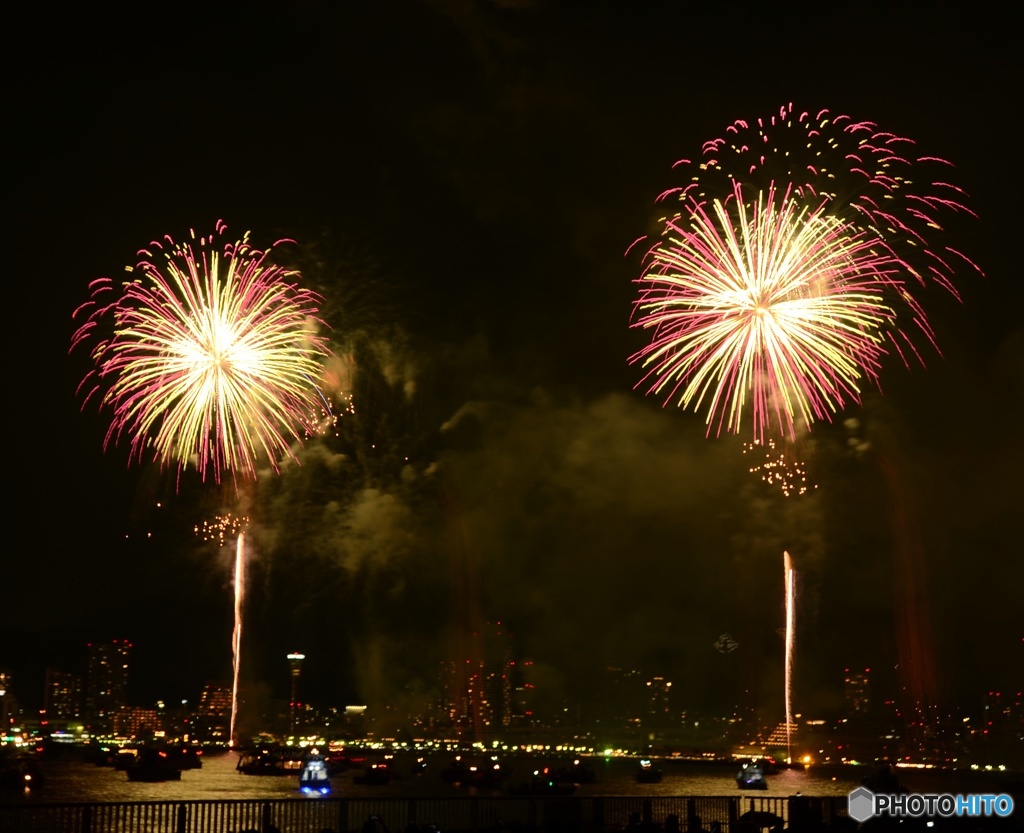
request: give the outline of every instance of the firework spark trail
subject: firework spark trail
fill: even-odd
[[[787,763],[792,762],[791,749],[792,707],[792,676],[794,652],[795,628],[795,572],[792,565],[792,560],[789,552],[784,552],[785,605],[786,609],[785,652],[785,696],[787,751]]]
[[[812,210],[794,200],[789,190],[781,194],[771,188],[749,203],[737,184],[728,201],[691,202],[689,217],[670,221],[665,236],[649,250],[632,326],[652,330],[650,343],[630,358],[649,370],[638,385],[684,407],[707,408],[707,430],[739,432],[748,395],[753,411],[754,439],[762,441],[771,423],[795,437],[797,420],[828,419],[848,401],[859,401],[861,379],[876,381],[880,358],[885,352],[880,331],[893,317],[882,296],[895,279],[892,259],[869,234],[853,229],[825,212],[824,205]]]
[[[291,445],[309,435],[308,414],[320,412],[326,403],[317,386],[322,361],[328,354],[324,339],[316,334],[319,296],[290,282],[295,273],[267,262],[271,250],[259,251],[250,245],[247,237],[217,247],[226,226],[219,222],[215,234],[177,245],[169,236],[150,247],[163,253],[162,264],[148,250],[141,251],[136,276],[117,289],[108,278],[91,283],[92,300],[77,310],[75,316],[87,316],[73,335],[72,348],[90,341],[95,368],[80,385],[86,403],[98,393],[102,407],[110,407],[114,414],[104,443],[108,446],[129,435],[133,458],[141,459],[150,449],[155,459],[184,468],[190,465],[219,482],[226,471],[253,477],[261,455],[276,469],[280,461],[293,455]],[[113,334],[105,339],[99,334],[112,322]]]
[[[229,742],[229,748],[235,748],[237,737],[237,717],[239,702],[238,698],[241,656],[242,620],[242,610],[245,591],[245,533],[240,531],[236,543],[236,552],[234,572],[234,625],[232,637],[233,663],[232,706],[230,721]]]
[[[804,495],[810,490],[818,489],[818,485],[814,483],[809,484],[807,473],[803,462],[798,459],[793,447],[779,451],[775,439],[769,439],[766,443],[756,442],[744,443],[743,451],[744,455],[760,452],[762,461],[749,469],[750,473],[760,475],[762,481],[770,485],[778,486],[785,497]]]
[[[247,516],[239,517],[228,513],[223,515],[216,515],[212,520],[204,520],[201,525],[197,524],[194,528],[195,534],[201,536],[204,541],[216,541],[221,545],[225,544],[225,539],[236,535],[245,528],[249,521]]]

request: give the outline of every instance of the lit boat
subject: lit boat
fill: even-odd
[[[661,770],[655,767],[650,759],[640,759],[634,778],[639,783],[659,783],[662,779],[662,774]]]
[[[514,795],[558,796],[565,795],[570,795],[577,789],[576,784],[564,781],[558,781],[549,767],[544,767],[543,769],[535,770],[530,780],[510,788],[509,792]]]
[[[383,759],[374,761],[368,764],[363,773],[354,777],[354,783],[362,785],[386,785],[390,783],[392,779],[396,777],[396,773],[392,765],[392,761],[391,756],[387,756]]]
[[[766,774],[766,766],[762,761],[756,760],[743,763],[741,769],[736,776],[737,786],[741,789],[768,789],[768,784]]]
[[[287,750],[271,747],[259,747],[254,750],[242,752],[236,765],[237,772],[248,775],[272,776],[293,775],[301,771],[303,767],[302,763],[291,750]]]
[[[176,761],[167,754],[166,750],[160,750],[141,750],[131,763],[124,767],[129,781],[136,782],[154,782],[181,781],[181,770]]]
[[[578,785],[583,784],[595,783],[597,780],[597,774],[591,766],[579,758],[575,758],[570,765],[560,766],[553,770],[552,776],[557,782],[569,783]]]
[[[494,789],[502,787],[509,774],[503,767],[496,756],[485,756],[465,757],[458,755],[450,766],[441,772],[442,780],[462,786]]]
[[[327,768],[327,763],[324,757],[320,755],[318,749],[312,749],[306,759],[301,773],[299,777],[299,787],[301,792],[308,795],[325,795],[331,792],[331,785]]]

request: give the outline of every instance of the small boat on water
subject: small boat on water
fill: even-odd
[[[491,789],[497,789],[503,786],[509,774],[508,770],[504,768],[496,756],[477,756],[465,757],[459,754],[451,764],[441,772],[442,780],[461,786]]]
[[[43,782],[43,775],[36,762],[34,757],[17,753],[11,754],[6,754],[6,748],[0,751],[0,790],[12,789],[25,790],[41,786]]]
[[[757,760],[744,762],[736,777],[737,785],[739,789],[768,789],[767,772],[767,767],[764,762]]]
[[[653,765],[653,762],[649,759],[641,759],[635,772],[634,777],[638,783],[657,783],[661,782],[663,775],[661,770]]]
[[[557,782],[577,785],[595,783],[597,779],[596,773],[590,765],[579,758],[575,758],[571,763],[554,768],[551,772],[551,777]]]
[[[173,753],[176,757],[177,764],[182,770],[195,769],[201,768],[203,763],[203,750],[199,747],[186,745],[170,748],[168,751]]]
[[[124,768],[129,781],[151,783],[181,780],[181,769],[176,760],[167,754],[167,750],[139,750],[133,761],[127,764]]]
[[[368,764],[362,774],[356,775],[353,779],[354,783],[362,785],[388,785],[397,775],[390,755],[383,759],[374,761]]]
[[[294,775],[302,771],[303,761],[293,751],[269,747],[259,747],[255,749],[242,752],[236,765],[237,772],[247,775],[270,776]]]
[[[548,766],[534,771],[530,780],[511,787],[508,792],[513,795],[548,796],[556,796],[571,795],[577,788],[576,784],[568,781],[560,781],[554,777],[554,773]]]
[[[327,762],[317,749],[312,749],[305,760],[299,779],[299,788],[302,793],[309,795],[326,795],[331,792],[331,784],[327,767]]]

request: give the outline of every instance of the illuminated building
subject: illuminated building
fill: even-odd
[[[450,659],[444,664],[443,675],[442,715],[441,722],[478,735],[495,732],[512,726],[515,711],[514,692],[521,689],[516,677],[517,667],[512,657],[512,639],[501,622],[488,622],[471,634],[465,645],[467,655]]]
[[[647,716],[650,726],[665,727],[671,723],[671,717],[670,698],[672,683],[661,676],[656,676],[646,682],[647,692]]]
[[[870,704],[870,692],[869,677],[870,669],[866,668],[862,673],[846,667],[844,674],[844,697],[848,716],[863,716],[868,713]]]
[[[298,688],[301,671],[302,662],[305,658],[304,654],[294,652],[288,654],[287,657],[289,663],[291,680],[291,691],[289,705],[289,713],[290,717],[289,734],[295,735],[299,726],[298,715],[301,705],[298,699]]]
[[[93,734],[113,731],[113,716],[127,705],[127,690],[129,657],[132,646],[127,640],[114,640],[110,642],[88,644],[88,662],[85,717]]]
[[[995,690],[986,692],[982,700],[983,716],[981,738],[987,742],[1009,740],[1019,742],[1024,739],[1024,692],[1012,690]]]
[[[12,674],[8,671],[0,668],[0,738],[6,735],[12,721],[18,718],[17,704],[12,691]]]
[[[74,720],[81,718],[82,680],[80,676],[48,667],[45,672],[44,707],[48,721]]]
[[[643,674],[638,670],[610,666],[605,669],[605,684],[598,717],[599,722],[619,728],[639,727],[650,706],[649,697]]]
[[[137,739],[144,738],[149,738],[163,729],[162,719],[158,710],[146,708],[125,706],[115,713],[112,718],[112,725],[113,733],[116,737]]]
[[[229,684],[208,683],[204,688],[197,708],[193,717],[193,733],[198,740],[212,742],[227,742],[229,738],[232,706],[232,690]]]

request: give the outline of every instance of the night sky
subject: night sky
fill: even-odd
[[[632,666],[676,681],[682,702],[713,710],[748,695],[768,709],[781,697],[782,551],[791,551],[799,574],[797,705],[812,712],[836,706],[844,666],[871,666],[894,682],[900,630],[911,621],[935,660],[935,692],[944,706],[976,710],[985,689],[1024,685],[1021,415],[1024,402],[1024,285],[1017,266],[1020,114],[1011,97],[1023,72],[1009,25],[973,4],[940,4],[923,15],[877,3],[797,13],[693,10],[693,4],[428,1],[282,5],[274,18],[245,9],[122,6],[15,12],[7,54],[7,307],[8,543],[3,557],[0,656],[24,704],[40,706],[44,666],[84,672],[86,641],[123,637],[134,641],[133,700],[195,698],[205,680],[230,678],[231,553],[202,542],[192,529],[220,512],[249,513],[254,562],[244,645],[249,683],[275,697],[287,694],[287,651],[305,651],[307,697],[328,704],[417,702],[431,693],[460,624],[502,620],[535,666],[549,701],[585,697],[602,666]],[[977,216],[950,223],[946,241],[971,255],[985,274],[958,273],[961,302],[939,291],[921,293],[942,351],[924,350],[925,368],[887,357],[878,390],[800,439],[799,451],[818,489],[788,500],[747,472],[741,437],[706,438],[703,416],[644,397],[628,359],[645,337],[628,326],[640,263],[626,248],[657,227],[656,195],[675,183],[672,167],[738,119],[770,115],[785,103],[849,114],[916,140],[921,151],[950,160]],[[341,416],[337,436],[307,444],[294,464],[240,490],[128,460],[127,446],[103,450],[107,417],[75,395],[89,358],[69,351],[74,312],[97,276],[117,277],[151,239],[210,232],[218,218],[262,248],[291,237],[283,255],[325,299],[323,313],[356,413]],[[726,632],[740,644],[727,656],[713,645]]]

